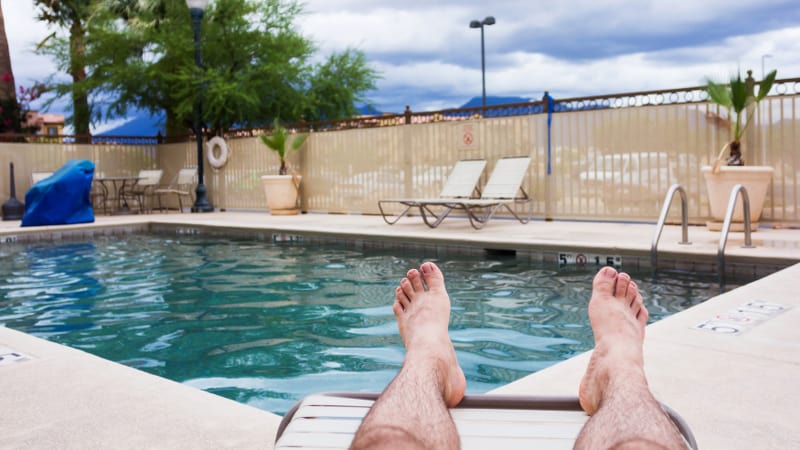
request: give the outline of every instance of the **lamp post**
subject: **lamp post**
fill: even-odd
[[[485,60],[484,37],[484,26],[492,25],[496,23],[494,16],[488,16],[482,20],[484,21],[472,20],[470,23],[470,28],[480,28],[481,32],[481,58],[482,80],[482,106],[485,110],[486,104],[486,96],[485,73]]]
[[[761,79],[763,80],[765,76],[765,63],[764,65],[765,58],[769,58],[773,56],[770,54],[763,54],[761,58],[761,69],[762,75]]]
[[[213,207],[206,197],[207,192],[204,183],[203,150],[203,143],[201,113],[201,99],[199,94],[195,104],[194,113],[194,125],[197,148],[198,178],[198,183],[196,189],[196,197],[195,202],[191,209],[192,212],[213,212]],[[189,8],[193,25],[194,35],[195,57],[195,62],[198,69],[202,68],[200,48],[200,26],[204,11],[210,0],[185,0]]]

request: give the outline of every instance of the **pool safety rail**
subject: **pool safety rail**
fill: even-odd
[[[749,195],[745,187],[738,183],[732,188],[727,209],[721,231],[717,254],[719,283],[724,286],[725,276],[725,250],[738,195],[742,196],[745,241],[742,248],[756,248],[752,245],[751,232],[751,221]],[[679,184],[673,184],[669,189],[666,195],[651,244],[651,263],[653,270],[657,270],[658,256],[657,248],[675,193],[680,194],[682,238],[677,244],[684,245],[692,245],[688,238],[688,214],[687,195],[685,189]]]
[[[749,196],[745,187],[740,184],[736,184],[732,189],[721,232],[717,255],[719,274],[719,283],[723,286],[725,279],[725,259],[724,254],[727,241],[736,204],[737,197],[741,194],[742,198],[745,242],[742,248],[756,248],[752,245],[751,232],[751,221]]]
[[[666,195],[656,227],[656,231],[651,244],[651,263],[653,270],[657,270],[657,263],[658,259],[657,252],[657,247],[673,199],[676,192],[680,194],[681,208],[682,239],[678,243],[682,245],[690,245],[691,243],[688,239],[688,204],[686,190],[679,184],[673,184],[669,189]]]

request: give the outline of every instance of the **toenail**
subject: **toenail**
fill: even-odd
[[[617,275],[615,271],[611,268],[609,267],[605,267],[601,270],[603,271],[603,275],[609,278],[613,278]]]
[[[433,271],[431,266],[429,265],[431,264],[423,264],[421,268],[424,274],[425,273],[430,273]]]

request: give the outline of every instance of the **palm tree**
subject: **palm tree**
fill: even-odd
[[[286,175],[287,171],[286,158],[288,154],[299,149],[304,143],[308,136],[307,134],[296,134],[290,141],[290,132],[280,124],[279,118],[274,118],[272,135],[260,134],[261,142],[277,154],[280,160],[280,164],[279,175]]]
[[[11,69],[11,55],[8,50],[8,39],[6,36],[6,23],[3,17],[3,7],[0,3],[0,77],[2,77],[4,82],[0,83],[0,100],[10,100],[17,101],[17,94],[14,88],[14,73]]]
[[[72,78],[72,90],[73,115],[72,120],[76,137],[81,142],[88,140],[90,134],[91,108],[89,104],[89,92],[85,84],[87,77],[85,58],[87,42],[86,22],[90,15],[91,0],[34,0],[34,5],[39,8],[37,19],[68,30],[69,34],[68,50],[69,56],[67,71]]]
[[[20,131],[20,121],[21,113],[20,108],[16,94],[15,84],[11,64],[10,55],[2,10],[0,5],[0,132],[5,133],[16,133]]]
[[[1,3],[0,6],[0,76],[2,79],[0,82],[0,99],[5,105],[8,100],[16,105],[16,96],[15,85],[13,79],[13,73],[11,65],[10,55],[7,37],[5,29],[3,13]]]

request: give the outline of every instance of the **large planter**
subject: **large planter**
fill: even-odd
[[[297,204],[298,190],[301,176],[283,175],[269,175],[261,177],[267,201],[267,204],[271,214],[276,215],[294,215],[298,214]]]
[[[756,231],[767,191],[774,169],[768,166],[721,166],[719,173],[713,174],[710,166],[704,166],[701,170],[705,178],[713,220],[707,223],[707,229],[714,231],[720,231],[726,213],[732,189],[738,184],[742,184],[747,191],[749,198],[751,218],[751,231]],[[741,197],[739,195],[732,219],[731,231],[744,231],[743,209]]]

